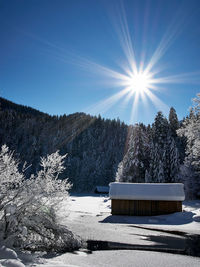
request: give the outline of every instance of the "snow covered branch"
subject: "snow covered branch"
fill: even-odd
[[[3,145],[0,152],[0,185],[1,189],[0,194],[0,229],[3,233],[4,242],[11,246],[15,246],[33,250],[53,250],[57,251],[64,250],[72,250],[80,245],[79,242],[70,231],[64,228],[57,223],[56,218],[55,205],[60,203],[60,198],[66,198],[68,195],[68,191],[72,186],[68,181],[68,179],[59,179],[59,175],[64,171],[64,162],[66,155],[61,156],[58,151],[50,155],[45,158],[41,158],[41,169],[36,175],[32,175],[30,179],[25,179],[24,173],[18,170],[18,163],[14,157],[14,152],[10,152],[7,146]]]

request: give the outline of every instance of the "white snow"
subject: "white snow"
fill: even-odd
[[[86,195],[71,195],[67,202],[63,204],[58,213],[60,223],[65,225],[75,233],[85,239],[89,239],[143,245],[155,246],[159,244],[153,240],[149,240],[150,235],[156,238],[160,236],[174,238],[173,234],[158,232],[161,230],[171,230],[182,231],[191,234],[200,234],[200,223],[198,218],[200,218],[200,201],[183,201],[183,212],[166,215],[137,217],[138,216],[112,216],[110,212],[110,206],[111,202],[108,196]],[[179,266],[186,267],[189,265],[195,267],[200,265],[200,258],[162,253],[161,252],[117,250],[118,251],[97,251],[90,254],[83,252],[67,253],[46,257],[40,256],[36,261],[26,260],[17,252],[17,254],[12,250],[1,247],[0,254],[0,266],[36,266],[51,267],[55,266],[59,267],[92,266],[114,266],[119,267],[123,266],[148,267],[161,267],[174,267]],[[151,229],[135,228],[138,226]],[[157,231],[151,231],[156,229]]]
[[[1,246],[0,249],[0,266],[17,267],[23,267],[25,266],[18,257],[17,253],[12,249],[8,248],[4,246]]]
[[[200,234],[200,224],[198,220],[200,216],[200,200],[186,201],[183,202],[183,212],[179,212],[166,215],[152,216],[111,216],[111,199],[107,196],[85,195],[74,195],[70,197],[67,205],[63,205],[62,209],[59,210],[59,215],[63,224],[66,224],[73,228],[73,232],[78,230],[78,234],[86,236],[95,236],[95,230],[97,234],[100,229],[100,236],[103,240],[108,240],[107,236],[109,231],[118,230],[118,235],[113,237],[112,233],[112,240],[116,238],[120,239],[120,234],[122,234],[128,229],[124,226],[137,225],[155,228],[160,228],[168,230],[176,230],[182,231],[193,234]],[[104,233],[101,232],[103,226],[105,234],[105,239],[104,239]],[[79,227],[81,230],[79,233]]]
[[[17,253],[14,251],[4,246],[1,246],[0,249],[0,259],[17,259]]]
[[[187,266],[196,267],[200,267],[200,259],[198,258],[179,255],[168,254],[155,252],[139,251],[134,251],[126,250],[128,251],[120,250],[116,251],[96,251],[91,254],[87,255],[79,255],[70,253],[66,253],[60,256],[55,257],[54,261],[50,260],[47,260],[46,264],[38,264],[37,267],[70,267],[130,267],[175,267],[189,267]]]
[[[184,189],[184,185],[180,183],[125,183],[113,182],[115,183],[110,183],[110,189],[109,194],[111,199],[137,200],[154,200],[183,201],[185,198]]]
[[[8,260],[5,260],[1,262],[2,266],[11,267],[25,267],[25,265],[24,264],[19,261],[21,260],[10,259],[6,259]]]

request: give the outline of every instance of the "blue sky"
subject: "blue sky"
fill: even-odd
[[[192,99],[200,90],[200,1],[196,0],[185,1],[177,0],[122,1],[86,0],[0,0],[0,92],[1,96],[17,103],[30,106],[50,114],[60,115],[83,111],[93,114],[100,114],[106,118],[119,118],[127,123],[136,122],[152,123],[157,111],[162,110],[167,117],[168,107],[174,106],[180,119],[187,114]],[[156,61],[150,73],[155,73],[153,77],[156,81],[161,80],[161,84],[156,84],[156,90],[149,88],[149,95],[154,95],[154,101],[147,94],[144,100],[139,93],[138,100],[134,102],[135,94],[128,99],[126,95],[119,98],[112,95],[119,95],[124,88],[118,81],[116,73],[126,75],[125,71],[132,59],[127,52],[132,45],[137,66],[142,62],[147,66],[155,52]],[[115,70],[115,78],[111,75]]]

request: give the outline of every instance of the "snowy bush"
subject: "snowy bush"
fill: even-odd
[[[31,250],[37,250],[70,251],[79,247],[80,243],[70,231],[58,224],[55,211],[58,205],[60,205],[62,200],[68,196],[68,191],[71,186],[67,179],[60,180],[59,176],[64,169],[63,163],[66,156],[67,155],[61,156],[58,151],[50,155],[45,158],[41,158],[41,169],[36,175],[32,175],[30,179],[25,179],[24,173],[25,167],[19,172],[18,167],[18,163],[14,157],[14,153],[9,151],[7,146],[3,145],[0,152],[0,228],[3,235],[4,243],[9,245]]]

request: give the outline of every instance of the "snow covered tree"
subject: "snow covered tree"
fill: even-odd
[[[3,144],[0,154],[0,185],[1,189],[0,194],[0,229],[3,233],[5,243],[15,246],[31,250],[52,250],[56,251],[71,250],[79,246],[79,242],[70,231],[58,224],[55,211],[56,204],[59,204],[62,199],[68,196],[68,191],[71,186],[66,178],[65,180],[59,180],[59,176],[64,169],[63,163],[66,155],[63,156],[59,155],[58,151],[49,155],[45,158],[41,158],[41,169],[34,177],[34,175],[29,179],[25,179],[24,174],[24,168],[20,173],[18,167],[19,163],[15,160],[13,152],[10,152],[7,146]]]
[[[167,137],[169,127],[167,119],[163,116],[162,112],[158,112],[155,118],[154,122],[152,126],[152,138],[150,148],[150,159],[149,168],[146,173],[145,180],[147,182],[163,182],[165,174],[164,170],[163,157],[165,144]]]
[[[144,182],[145,176],[145,169],[147,168],[148,160],[148,153],[147,151],[149,147],[147,134],[144,125],[136,125],[133,127],[129,127],[130,134],[127,151],[122,161],[123,162],[120,162],[116,176],[116,180],[118,181],[125,182]]]
[[[162,113],[162,112],[159,111],[156,116],[154,122],[152,126],[152,130],[153,142],[158,144],[161,149],[163,149],[167,136],[169,132],[169,125],[167,120]]]
[[[154,144],[152,141],[150,148],[150,154],[149,167],[146,171],[145,176],[145,182],[151,183],[152,182],[162,182],[161,179],[163,179],[163,165],[161,159],[159,147],[157,143]],[[158,176],[162,174],[162,177],[160,177]]]
[[[167,137],[167,138],[163,151],[162,159],[164,168],[164,173],[165,177],[163,181],[164,182],[175,182],[177,181],[177,177],[179,170],[180,166],[180,162],[178,149],[175,142],[175,139],[169,134]]]
[[[146,172],[145,177],[145,182],[175,182],[179,171],[180,162],[179,164],[179,154],[177,146],[175,141],[175,137],[172,133],[170,126],[167,120],[163,115],[162,112],[158,112],[155,118],[155,120],[152,126],[152,142],[150,150],[151,150],[150,155],[150,161],[149,168]],[[169,116],[175,131],[176,125],[175,121],[176,121],[175,109],[171,108],[170,112],[171,115]]]
[[[14,159],[13,152],[10,152],[7,146],[3,145],[1,149],[0,156],[0,189],[1,187],[0,194],[0,211],[4,209],[6,205],[13,201],[17,196],[18,193],[19,195],[19,189],[25,179],[24,178],[24,174],[19,172],[18,167],[19,163]],[[11,195],[10,192],[14,192]],[[16,189],[18,190],[13,190]]]
[[[188,185],[190,182],[192,185],[192,190],[190,185],[190,196],[188,197],[191,197],[191,190],[193,192],[193,196],[192,197],[200,197],[200,92],[194,100],[193,98],[194,105],[190,112],[190,116],[184,121],[182,126],[177,132],[179,136],[183,136],[186,137],[187,142],[186,149],[186,156],[183,169],[186,170],[183,172],[187,174],[183,178],[184,182]]]

